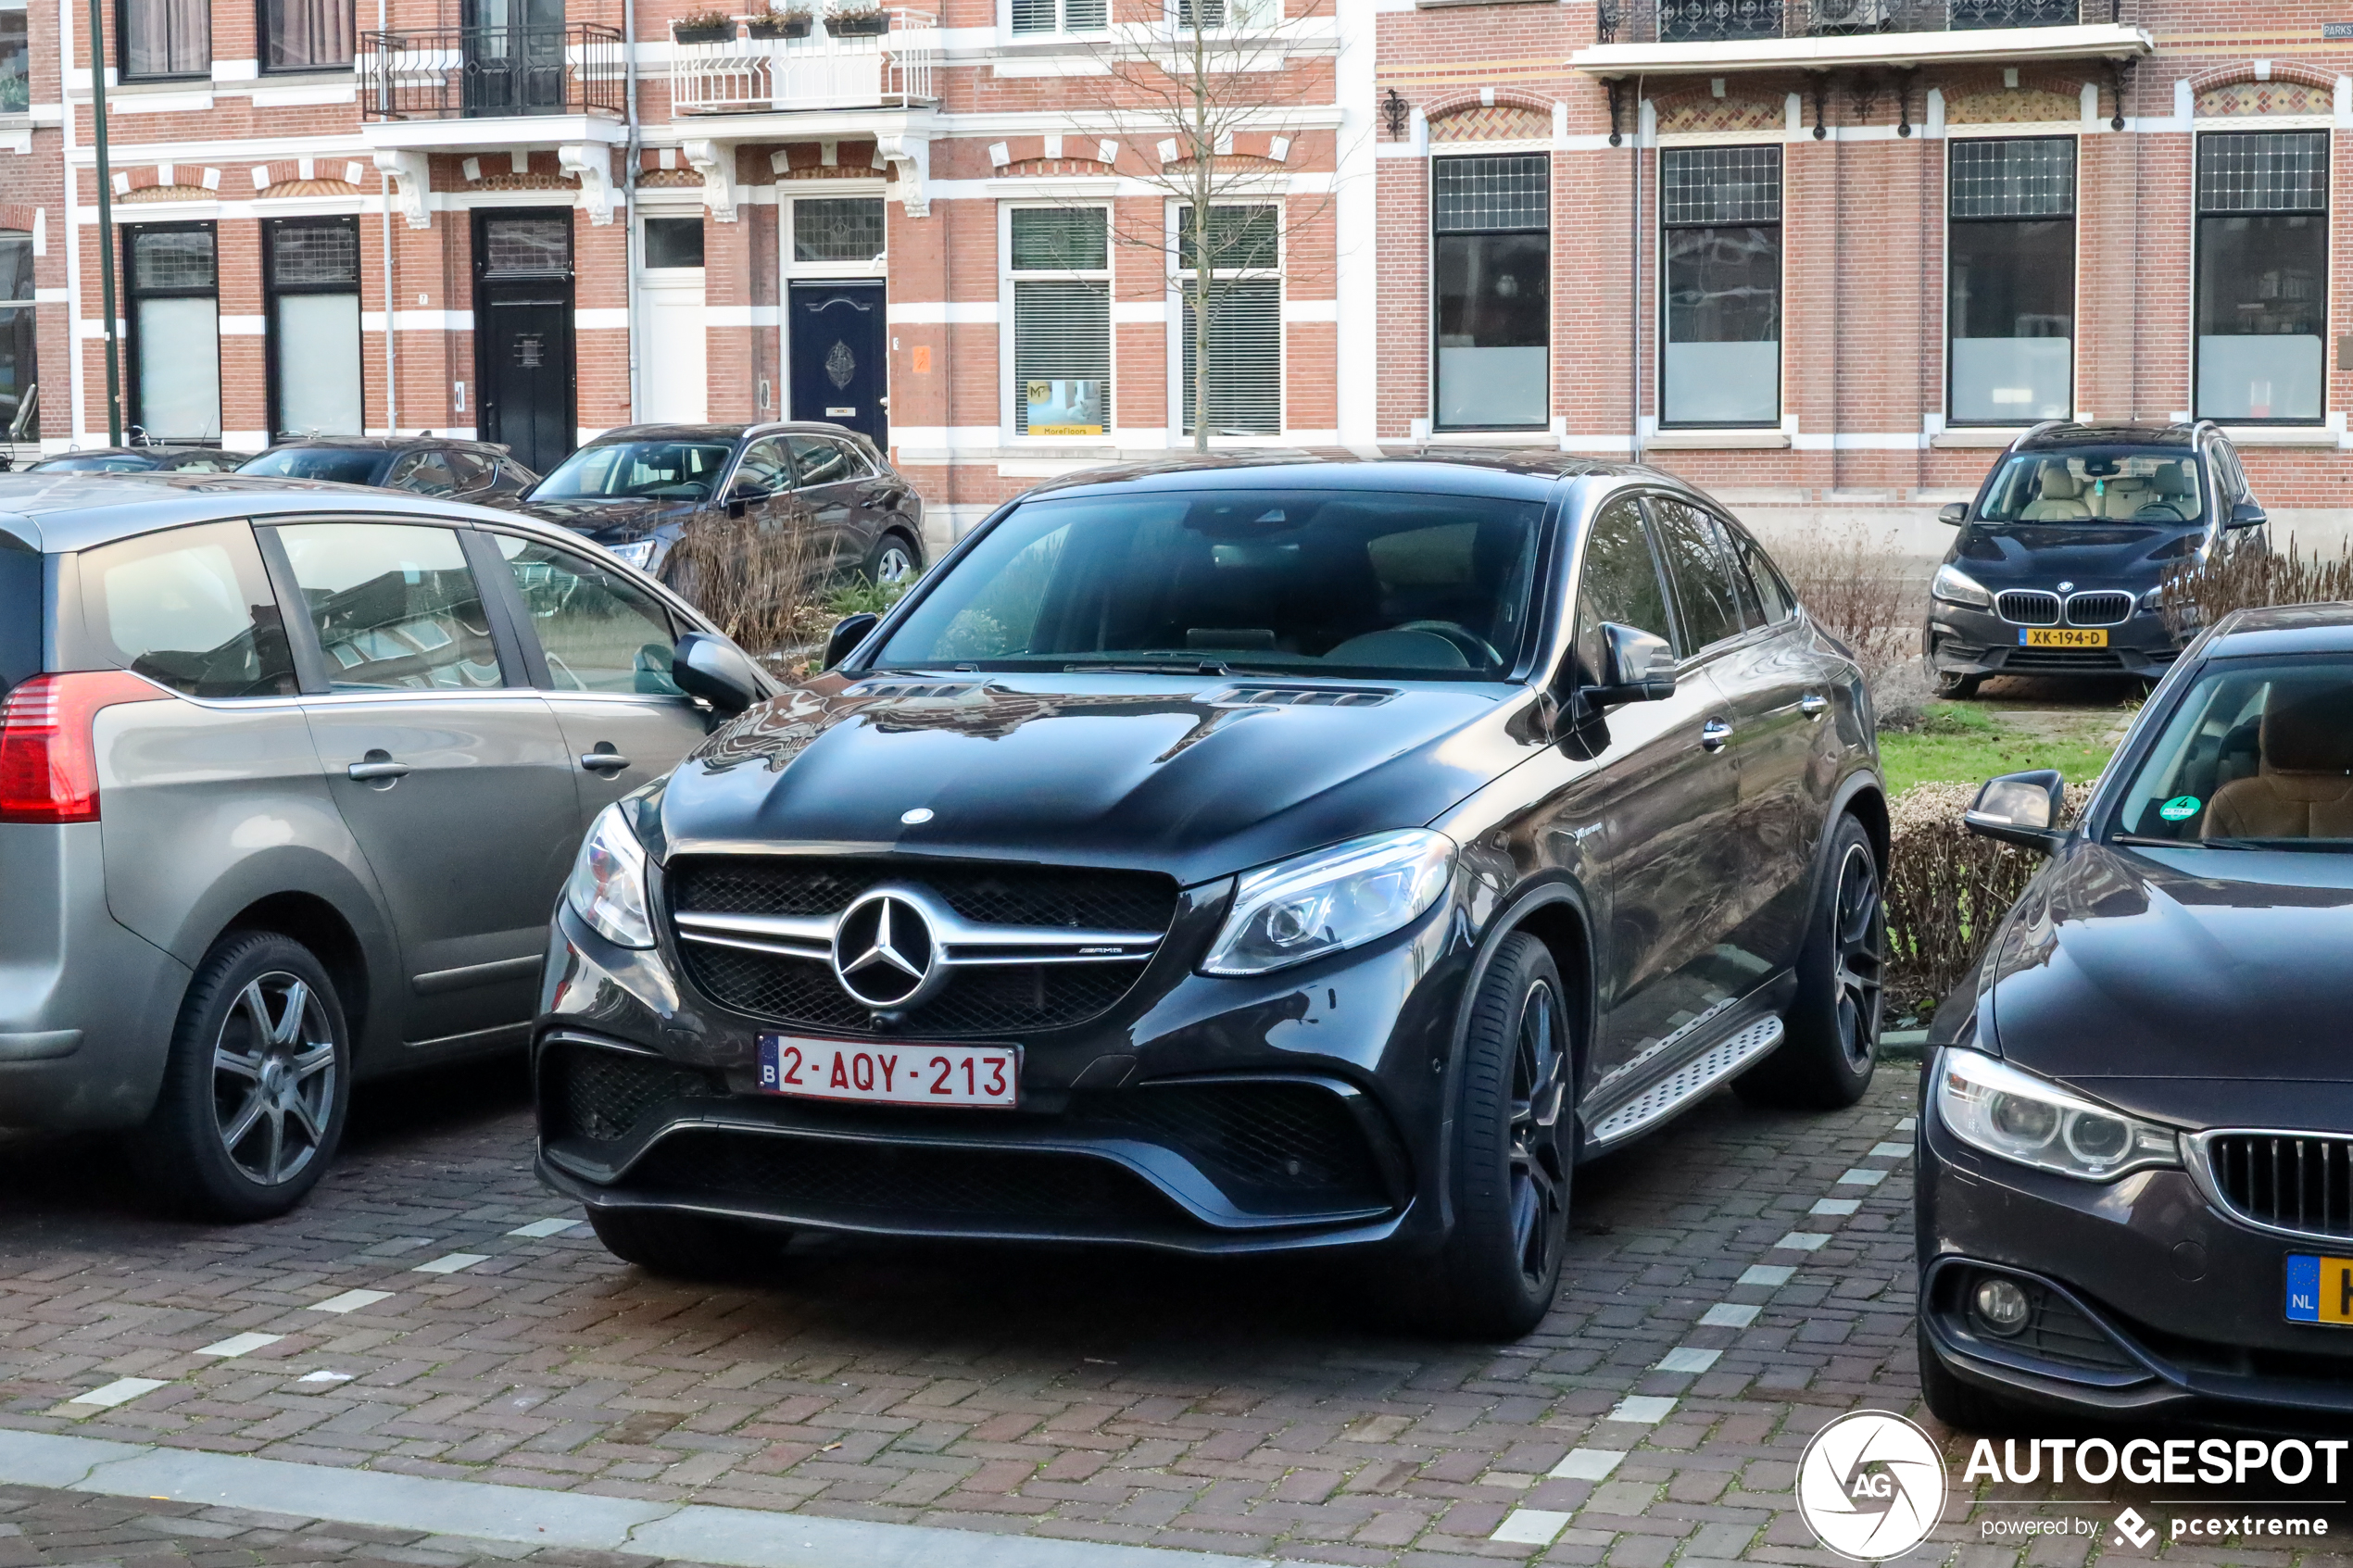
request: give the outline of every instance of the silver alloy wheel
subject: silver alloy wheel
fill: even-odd
[[[316,1157],[331,1119],[337,1091],[335,1046],[324,1007],[305,979],[284,971],[271,971],[251,980],[232,1003],[216,1039],[211,1073],[216,1131],[232,1163],[247,1178],[267,1187],[293,1180]]]
[[[1850,1068],[1860,1069],[1869,1063],[1878,1041],[1882,1002],[1882,973],[1886,950],[1884,909],[1877,866],[1868,847],[1851,845],[1839,869],[1831,932],[1838,1028],[1841,1045]]]
[[[889,584],[904,582],[913,574],[914,567],[912,555],[905,546],[896,543],[885,543],[880,550],[875,560],[875,579],[878,584]]]
[[[1556,994],[1548,981],[1537,980],[1523,998],[1513,1050],[1506,1153],[1515,1254],[1521,1273],[1529,1283],[1540,1284],[1548,1276],[1565,1192],[1567,1174],[1560,1148],[1558,1124],[1565,1095],[1567,1060],[1560,1035],[1560,1013]]]

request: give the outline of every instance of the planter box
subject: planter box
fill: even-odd
[[[734,42],[736,29],[731,24],[725,27],[673,27],[673,41],[680,44],[717,44]]]
[[[835,16],[828,19],[826,24],[829,34],[836,37],[862,37],[881,36],[888,31],[888,16],[883,12],[865,15]]]

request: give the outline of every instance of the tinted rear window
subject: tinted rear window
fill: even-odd
[[[314,447],[283,448],[263,454],[244,464],[237,471],[250,475],[296,478],[371,485],[389,457],[385,452]]]
[[[80,567],[85,618],[102,658],[180,692],[202,697],[292,695],[297,687],[283,623],[249,524],[236,521],[169,530],[83,552]]]
[[[40,670],[42,646],[42,594],[43,557],[5,530],[0,530],[0,692],[4,692]]]

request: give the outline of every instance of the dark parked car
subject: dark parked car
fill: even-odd
[[[232,472],[249,459],[250,455],[201,446],[164,445],[135,445],[77,450],[44,458],[17,471],[48,473],[71,472]]]
[[[2120,674],[2156,680],[2177,655],[2181,641],[2158,608],[2159,586],[2168,570],[2203,559],[2231,530],[2261,529],[2267,521],[2228,440],[2214,424],[2082,424],[2051,421],[2020,436],[1994,466],[1974,502],[1949,504],[1940,515],[1961,531],[1935,576],[1922,646],[1944,696],[1970,697],[1986,677],[1997,674]]]
[[[612,430],[564,459],[523,499],[527,510],[585,533],[642,570],[666,575],[671,553],[686,528],[697,518],[728,516],[804,531],[812,559],[840,574],[860,574],[875,583],[901,582],[922,569],[923,504],[914,488],[864,436],[827,422],[740,425],[637,425]]]
[[[2353,605],[2239,611],[2192,645],[2142,712],[2074,829],[2057,829],[2056,773],[1994,779],[1966,820],[1974,831],[2040,848],[2050,857],[1936,1019],[1923,1088],[1917,1186],[1920,1364],[1928,1405],[1948,1424],[1996,1432],[2047,1411],[2179,1413],[2264,1426],[2289,1413],[2353,1415],[2353,1060],[2345,1042],[2353,990]]]
[[[404,491],[438,499],[512,508],[537,478],[499,445],[425,436],[385,438],[363,437],[313,438],[283,443],[248,460],[237,470],[249,475],[328,481]]]
[[[887,614],[838,627],[824,674],[747,714],[595,824],[557,920],[535,1050],[544,1177],[585,1204],[608,1248],[654,1269],[731,1267],[791,1229],[1126,1243],[1202,1254],[1385,1248],[1436,1322],[1470,1334],[1525,1332],[1553,1302],[1577,1162],[1641,1135],[1730,1079],[1758,1098],[1818,1107],[1849,1103],[1870,1080],[1879,1015],[1885,814],[1868,699],[1854,661],[1813,624],[1752,538],[1704,495],[1662,472],[1535,454],[1383,461],[1182,462],[1047,484],[992,516]]]
[[[689,608],[557,527],[505,513],[320,483],[215,475],[0,477],[0,1128],[122,1130],[146,1191],[217,1218],[247,1219],[289,1209],[321,1176],[340,1138],[351,1081],[524,1044],[549,916],[587,821],[702,741],[710,710],[694,700],[696,659],[727,658],[739,680],[759,678]]]

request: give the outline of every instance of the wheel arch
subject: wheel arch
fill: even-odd
[[[256,900],[232,916],[216,941],[248,933],[271,933],[298,943],[316,956],[335,987],[348,1035],[355,1047],[365,1037],[373,993],[366,950],[357,932],[334,904],[313,892],[280,891]]]

